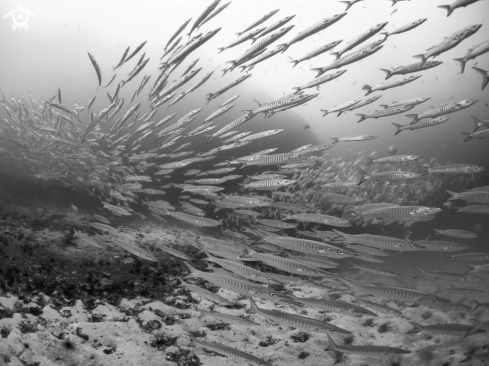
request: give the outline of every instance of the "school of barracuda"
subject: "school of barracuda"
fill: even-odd
[[[240,33],[236,41],[217,50],[222,52],[244,42],[253,41],[249,49],[227,65],[221,86],[207,95],[202,107],[190,110],[184,115],[162,115],[158,108],[175,104],[208,81],[214,70],[197,79],[206,71],[195,67],[200,59],[189,61],[190,55],[223,30],[206,23],[232,5],[215,0],[195,19],[185,39],[183,31],[192,23],[190,18],[172,35],[165,46],[156,80],[150,87],[148,74],[136,84],[132,80],[142,73],[149,59],[142,54],[127,78],[119,81],[113,92],[106,92],[110,103],[100,111],[90,111],[93,104],[116,79],[116,71],[135,57],[145,46],[145,41],[132,51],[127,47],[110,80],[102,86],[102,70],[92,54],[87,53],[98,80],[98,93],[87,102],[63,103],[61,91],[47,101],[2,96],[0,108],[1,169],[8,174],[50,182],[98,197],[106,215],[148,218],[141,211],[150,213],[154,219],[166,224],[165,215],[198,227],[219,227],[232,241],[201,235],[185,240],[207,255],[210,271],[201,271],[192,266],[188,255],[165,245],[163,250],[182,259],[190,272],[187,278],[201,278],[224,289],[247,296],[254,321],[217,312],[200,314],[242,326],[259,326],[263,318],[278,324],[324,335],[330,343],[326,350],[382,358],[412,353],[403,347],[360,345],[370,340],[359,340],[357,345],[342,345],[335,339],[352,332],[329,323],[305,316],[258,307],[253,298],[300,307],[305,306],[352,316],[379,316],[389,313],[402,317],[402,311],[385,305],[385,301],[395,300],[448,311],[471,310],[465,303],[451,301],[453,293],[478,293],[470,288],[440,288],[443,296],[416,289],[354,282],[334,274],[345,258],[354,258],[369,263],[352,265],[355,269],[394,278],[399,275],[378,265],[388,259],[389,251],[432,251],[450,254],[449,260],[466,261],[471,268],[465,274],[421,267],[418,275],[464,283],[484,280],[476,273],[489,270],[489,254],[464,252],[469,246],[445,240],[418,240],[368,234],[348,234],[348,228],[354,226],[401,224],[415,231],[416,223],[431,220],[444,208],[435,206],[446,199],[445,208],[462,214],[489,213],[489,187],[465,188],[474,182],[474,175],[486,168],[469,164],[442,164],[433,157],[414,155],[397,155],[393,146],[390,156],[378,158],[363,152],[353,159],[329,158],[327,151],[347,142],[359,142],[377,138],[370,135],[338,136],[328,145],[308,145],[285,151],[272,148],[230,160],[222,153],[280,133],[283,129],[268,130],[253,134],[236,129],[252,119],[264,118],[300,106],[320,94],[307,91],[342,76],[348,70],[343,67],[382,52],[382,43],[391,41],[391,37],[421,27],[426,19],[415,20],[397,29],[388,29],[387,22],[373,26],[351,40],[337,40],[326,44],[291,62],[291,67],[331,50],[336,59],[329,64],[312,70],[311,81],[278,99],[250,107],[244,114],[226,124],[214,124],[234,107],[232,89],[252,76],[251,71],[304,39],[333,26],[338,28],[350,8],[362,0],[345,1],[346,11],[320,20],[299,31],[292,23],[295,15],[290,15],[269,25],[264,25],[279,9],[263,15]],[[423,54],[417,55],[419,62],[385,71],[388,80],[374,86],[365,85],[366,96],[323,111],[324,115],[354,111],[362,120],[400,114],[416,108],[410,124],[394,124],[393,133],[430,127],[442,129],[450,114],[471,107],[477,100],[459,100],[428,108],[422,106],[430,97],[417,97],[386,105],[372,113],[362,112],[361,108],[377,101],[382,95],[367,95],[413,82],[446,60],[429,61],[458,45],[472,46],[466,55],[456,60],[464,73],[466,63],[489,51],[489,41],[474,46],[468,38],[485,26],[477,24],[462,27]],[[372,301],[360,296],[355,303],[324,298],[302,298],[274,291],[273,285],[299,284],[324,289],[340,288],[350,295],[373,295]],[[139,258],[150,261],[158,260],[115,228],[109,218],[94,214],[93,228],[112,237],[113,242]],[[487,322],[472,326],[457,324],[414,325],[410,333],[425,332],[465,337],[488,331]],[[234,358],[261,365],[273,365],[268,361],[222,344],[200,341],[191,336],[191,346],[203,347]],[[489,138],[489,120],[473,116],[475,130],[460,137],[465,140]],[[230,304],[229,300],[195,285],[181,281],[187,289],[219,305]],[[478,234],[455,229],[433,231],[436,236],[470,239]],[[262,272],[247,265],[248,261],[258,261],[280,270],[282,274]],[[450,5],[438,7],[459,12],[478,0],[457,0]],[[208,139],[209,151],[190,151],[193,139]],[[79,240],[96,247],[102,245],[92,236],[77,231]],[[488,70],[472,67],[482,78],[482,91],[488,84]],[[215,169],[202,171],[194,167],[208,160],[216,161]],[[489,359],[489,353],[467,355],[462,362]],[[220,108],[202,113],[205,103],[217,98]],[[161,198],[179,193],[180,206],[176,207]],[[172,173],[184,170],[185,183],[172,183]],[[134,88],[129,102],[119,95],[123,87]],[[242,185],[239,190],[219,186],[230,181]],[[363,43],[378,33],[385,39],[368,44]],[[151,111],[141,114],[144,94]],[[164,182],[158,189],[144,187],[155,182]],[[204,24],[213,29],[196,34]],[[278,40],[291,38],[278,46]]]

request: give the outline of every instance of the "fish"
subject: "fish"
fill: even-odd
[[[243,31],[236,33],[239,36],[249,31],[254,28],[263,23],[271,17],[281,9],[277,9],[272,11],[271,11],[260,18],[254,22],[249,26],[244,29]],[[264,30],[265,28],[261,29]]]
[[[489,71],[476,67],[472,67],[476,72],[482,76],[482,85],[481,90],[484,90],[487,85],[489,81]]]
[[[380,50],[384,46],[380,45],[378,46],[372,46],[360,51],[355,51],[348,54],[337,59],[330,64],[326,66],[318,68],[312,68],[311,71],[317,72],[316,78],[320,76],[327,71],[345,66],[356,62],[374,54],[375,53]]]
[[[334,24],[340,20],[347,15],[347,11],[342,13],[336,14],[330,17],[321,19],[320,21],[312,25],[304,30],[300,32],[295,36],[287,43],[283,44],[284,48],[282,52],[284,52],[293,44],[303,40],[325,29]]]
[[[88,55],[93,66],[96,72],[98,80],[99,84],[98,82],[99,87],[101,86],[102,78],[102,77],[99,65],[98,64],[94,57],[89,53],[88,54]]]
[[[226,323],[230,323],[245,326],[258,326],[262,324],[250,320],[246,318],[218,312],[214,311],[210,312],[200,310],[197,318],[200,319],[206,317],[213,318]]]
[[[447,17],[449,17],[453,12],[455,10],[458,8],[465,7],[478,1],[480,0],[455,0],[454,3],[453,3],[449,5],[444,5],[436,6],[439,8],[448,10],[447,11]]]
[[[182,24],[175,32],[170,38],[165,46],[165,50],[167,49],[170,44],[186,27],[189,23],[191,20],[191,18],[190,18]]]
[[[195,21],[187,35],[190,39],[190,37],[194,30],[196,30],[201,24],[214,10],[219,4],[221,0],[214,0],[199,16]]]
[[[449,118],[445,117],[438,117],[434,118],[425,118],[418,121],[413,124],[403,125],[402,125],[395,123],[391,123],[396,127],[396,131],[394,135],[396,135],[405,130],[414,130],[429,127],[435,126],[443,123],[449,120]]]
[[[303,330],[326,334],[353,334],[349,331],[325,322],[320,321],[312,318],[286,313],[276,310],[269,310],[258,307],[251,296],[247,296],[250,303],[250,309],[246,312],[249,314],[257,314],[283,326],[289,326]]]
[[[297,59],[289,61],[295,65],[291,66],[294,67],[298,65],[298,64],[302,62],[310,59],[328,51],[332,49],[342,42],[342,40],[338,40],[336,41],[330,42],[319,47],[299,58]]]
[[[405,334],[413,334],[421,332],[428,332],[436,334],[442,334],[452,336],[463,336],[474,328],[474,326],[472,326],[461,324],[441,324],[423,325],[413,322],[409,322],[414,328],[409,331]]]
[[[198,25],[197,30],[206,23],[222,12],[224,10],[232,3],[230,2],[224,4],[218,8],[208,16],[207,16],[205,20]]]
[[[379,34],[384,35],[385,39],[392,35],[403,33],[413,29],[419,26],[424,23],[427,19],[428,18],[423,18],[416,20],[400,27],[393,31],[389,32],[382,32]]]
[[[481,277],[474,276],[469,274],[469,272],[464,273],[444,271],[443,270],[437,271],[428,271],[418,266],[415,267],[421,272],[413,278],[415,279],[427,276],[438,279],[442,279],[451,281],[456,282],[473,282],[484,281]]]
[[[485,41],[469,49],[466,55],[462,58],[457,58],[453,60],[459,63],[460,63],[461,68],[461,72],[463,75],[464,71],[466,62],[472,59],[474,59],[483,54],[489,52],[489,41]]]
[[[471,36],[477,32],[482,26],[480,23],[475,25],[469,26],[457,31],[445,38],[445,40],[438,44],[432,47],[424,54],[419,54],[412,57],[421,58],[421,63],[424,64],[429,57],[435,57],[453,48],[459,44],[465,39]]]
[[[352,354],[370,357],[381,357],[385,359],[386,355],[395,354],[402,355],[411,353],[411,351],[400,348],[393,347],[379,346],[357,346],[339,345],[335,344],[332,338],[328,334],[328,345],[325,351],[335,351]]]
[[[335,56],[338,60],[344,53],[350,50],[372,37],[383,29],[389,22],[383,22],[369,28],[365,31],[358,35],[348,42],[343,45],[340,49],[335,51],[330,54]]]
[[[446,230],[433,229],[433,233],[430,235],[443,235],[457,238],[466,239],[473,239],[479,237],[479,235],[475,233],[469,231],[461,230],[448,229]]]
[[[423,63],[422,62],[410,64],[406,66],[399,66],[390,70],[381,68],[380,70],[386,73],[386,80],[395,75],[403,75],[415,72],[423,71],[429,69],[439,66],[444,62],[441,61],[427,61]]]
[[[235,358],[258,365],[269,366],[274,366],[272,363],[252,355],[238,350],[234,348],[226,346],[222,344],[218,343],[199,341],[191,334],[189,334],[191,341],[189,346],[194,347],[198,347],[205,348],[212,351],[222,354],[228,357]]]
[[[216,303],[220,305],[232,305],[232,302],[210,291],[195,285],[184,282],[181,278],[178,278],[179,282],[178,288],[179,287],[183,287],[187,290],[196,294],[208,300]],[[200,312],[202,313],[200,314],[204,313],[206,312]]]
[[[394,80],[392,80],[388,82],[384,82],[374,87],[369,86],[368,84],[361,88],[364,90],[367,90],[366,96],[373,92],[381,90],[385,90],[391,88],[407,84],[421,77],[421,75],[415,75],[417,76],[410,75]]]

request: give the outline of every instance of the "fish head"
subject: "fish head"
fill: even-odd
[[[486,168],[482,166],[471,166],[469,167],[468,168],[468,172],[473,173],[481,172],[485,170],[486,170]]]
[[[411,351],[398,348],[396,348],[396,354],[407,354],[411,353]]]
[[[480,277],[473,275],[470,274],[465,277],[465,278],[467,282],[477,282],[484,281],[484,279]]]
[[[277,291],[268,291],[259,294],[259,297],[270,301],[276,303],[288,303],[292,300],[291,299],[290,297]]]
[[[464,32],[466,37],[472,35],[478,31],[482,26],[482,24],[477,24],[475,25],[469,26],[465,28]]]
[[[456,104],[456,107],[461,108],[465,108],[470,106],[474,104],[479,101],[476,99],[466,99],[461,101]]]
[[[353,333],[345,329],[333,325],[329,323],[324,323],[329,327],[328,332],[328,333],[333,334],[338,334],[349,335],[353,334]]]
[[[330,19],[329,17],[328,22],[334,20],[338,20],[345,16],[348,13],[346,12],[342,12],[344,13],[339,13],[335,15],[333,15]]]
[[[418,244],[416,244],[412,242],[408,244],[410,245],[409,246],[410,250],[422,250],[426,249],[426,248]]]

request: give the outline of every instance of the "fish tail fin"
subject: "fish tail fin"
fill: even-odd
[[[415,279],[419,278],[424,277],[426,270],[423,269],[423,268],[416,266],[416,268],[421,272],[416,276],[413,278]]]
[[[387,32],[380,32],[379,34],[384,36],[384,38],[385,36],[384,41],[389,37],[389,33]]]
[[[409,322],[413,327],[414,328],[409,331],[405,333],[408,334],[412,334],[417,333],[421,331],[421,325],[417,323],[413,322]]]
[[[240,72],[241,72],[245,71],[248,66],[247,65],[243,65],[238,67],[242,69],[241,70]]]
[[[309,70],[313,71],[318,72],[318,73],[315,78],[316,78],[322,75],[325,71],[323,71],[323,68],[313,68]]]
[[[338,143],[339,139],[337,138],[332,138],[333,142],[332,140],[332,144],[334,144]]]
[[[461,68],[461,72],[462,74],[464,73],[465,65],[466,61],[462,58],[455,58],[457,59],[452,59],[455,61],[459,63],[460,63]]]
[[[426,55],[424,54],[418,54],[420,55],[416,55],[412,57],[421,59],[421,64],[424,65],[426,63],[427,59]]]
[[[366,119],[365,114],[354,114],[361,117],[359,121],[356,122],[359,123],[365,120]]]
[[[474,301],[474,306],[471,310],[472,312],[479,308],[481,305],[481,303],[479,301],[475,300]]]
[[[323,112],[323,117],[327,115],[329,112],[328,110],[324,110],[322,109],[319,111]]]
[[[250,303],[250,309],[245,312],[248,314],[256,314],[258,310],[258,308],[256,304],[250,295],[249,297],[248,295],[248,299]]]
[[[368,92],[364,95],[370,95],[368,94],[372,93],[372,87],[370,85],[366,84],[362,87],[362,90],[366,90]]]
[[[450,5],[443,5],[439,6],[436,7],[447,10],[447,17],[449,17],[453,11],[455,9],[452,9]]]
[[[292,67],[294,67],[298,65],[299,63],[299,61],[295,60],[290,60],[292,61],[288,61],[294,64]]]
[[[292,89],[296,89],[295,90],[294,94],[296,94],[300,92],[301,88],[299,87],[292,87]]]
[[[244,33],[242,32],[237,32],[239,33],[234,33],[239,37]]]
[[[338,230],[334,229],[333,228],[333,232],[337,234],[339,236],[337,237],[342,237],[342,238],[347,236],[348,235]]]
[[[447,199],[450,200],[452,200],[457,199],[458,193],[452,191],[446,190],[445,191],[451,196]]]
[[[223,47],[221,47],[217,49],[220,51],[218,52],[219,54],[226,49]]]
[[[398,133],[402,132],[402,125],[394,123],[391,124],[393,125],[397,128],[396,129],[395,135],[400,134]]]
[[[187,346],[194,347],[198,347],[199,345],[196,338],[189,332],[189,336],[191,340],[190,344]]]
[[[489,78],[486,71],[480,68],[474,67],[471,68],[475,70],[475,71],[482,75],[483,79],[482,86],[481,90],[483,90],[487,85],[489,81]]]
[[[358,184],[359,185],[360,185],[368,179],[371,177],[367,175],[367,173],[362,170],[358,168],[357,169],[361,175],[361,178]]]
[[[324,351],[329,352],[327,351],[332,351],[336,350],[336,345],[333,340],[330,336],[331,335],[327,334],[328,340],[328,345]]]
[[[387,69],[383,69],[381,68],[380,70],[386,73],[386,78],[385,78],[386,80],[390,78],[392,76],[392,72],[391,71]]]
[[[187,266],[187,267],[190,272],[189,274],[182,278],[185,278],[183,279],[192,278],[197,278],[198,276],[197,274],[198,270],[196,269],[188,263],[186,262],[183,263]]]
[[[471,115],[470,117],[471,117],[475,125],[474,130],[475,133],[482,125],[483,127],[483,123],[481,123],[481,121],[477,118],[475,116]]]
[[[334,52],[330,53],[330,54],[335,56],[335,60],[338,60],[336,59],[340,58],[341,55],[340,52]]]
[[[371,166],[370,165],[374,164],[374,159],[370,158],[366,158],[367,162],[368,160],[367,166]]]
[[[464,142],[468,142],[472,138],[470,133],[462,132],[462,133],[465,137]]]
[[[198,316],[197,317],[197,318],[201,318],[205,317],[205,314],[201,311],[200,311]]]
[[[414,118],[413,119],[410,123],[410,125],[414,124],[419,121],[418,115],[414,114],[407,114],[406,116],[410,118]]]
[[[290,46],[286,43],[278,45],[275,47],[279,48],[283,47],[283,48],[281,52],[282,53],[284,53],[288,48]]]

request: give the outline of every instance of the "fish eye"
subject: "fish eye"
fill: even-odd
[[[461,248],[461,245],[459,244],[457,244],[457,248]]]
[[[437,302],[438,300],[435,296],[433,299],[433,302]]]
[[[345,253],[341,250],[338,250],[339,255],[340,254],[344,254]]]
[[[431,211],[431,208],[427,208],[427,211]]]
[[[332,332],[336,332],[336,329],[332,329]]]
[[[275,293],[274,294],[273,292],[269,294],[273,297],[275,297]]]
[[[416,248],[416,246],[413,242],[410,246],[412,248]]]
[[[268,281],[272,281],[272,278],[268,277],[267,279]]]

